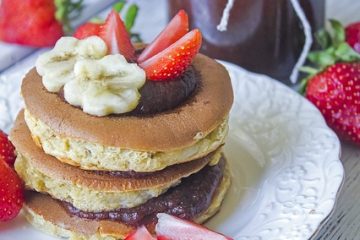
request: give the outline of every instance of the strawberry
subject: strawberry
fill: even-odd
[[[135,60],[135,49],[132,44],[128,33],[125,26],[118,13],[112,10],[108,16],[103,26],[102,27],[99,35],[106,43],[111,54],[115,54],[119,53],[123,55],[128,60]]]
[[[62,25],[56,20],[55,15],[56,8],[53,0],[2,0],[0,7],[0,39],[7,42],[39,47],[52,46],[63,34]]]
[[[4,132],[0,131],[0,161],[5,161],[9,166],[13,166],[14,163],[16,158],[15,151],[15,149],[11,142],[9,141],[7,136]]]
[[[184,10],[180,10],[174,18],[170,22],[162,32],[158,35],[154,41],[145,48],[138,58],[138,62],[141,63],[160,52],[175,42],[187,33],[189,30],[188,16]]]
[[[137,228],[134,232],[130,233],[125,239],[126,240],[156,240],[149,232],[145,226],[140,226],[142,227]]]
[[[355,23],[348,25],[345,30],[346,32],[346,40],[349,45],[356,51],[359,53],[360,53],[360,22]]]
[[[309,60],[316,65],[318,69],[307,67],[303,68],[311,75],[303,81],[303,85],[307,84],[305,94],[306,97],[320,110],[329,126],[344,140],[349,140],[360,146],[360,55],[353,50],[349,44],[345,42],[345,31],[339,22],[332,20],[331,23],[333,30],[332,36],[328,33],[322,34],[328,39],[322,43],[329,42],[324,51],[317,51],[309,54]]]
[[[145,71],[147,76],[150,80],[159,81],[172,79],[177,77],[182,74],[191,63],[192,60],[199,51],[201,45],[202,39],[202,35],[198,29],[195,29],[185,35],[165,49],[159,53],[143,62],[139,64]]]
[[[75,32],[73,36],[76,38],[81,39],[83,39],[92,36],[99,36],[99,35],[101,28],[102,25],[98,23],[87,22],[79,27]]]
[[[23,184],[21,180],[17,175],[14,170],[7,165],[4,161],[0,161],[0,221],[7,221],[12,219],[16,217],[21,209],[24,200],[23,191]]]
[[[346,140],[350,140],[360,145],[360,67],[360,63],[336,63],[310,79],[306,91],[306,96],[313,104],[319,108],[330,127],[341,137]]]
[[[155,229],[158,239],[181,240],[189,240],[187,239],[196,240],[231,240],[232,238],[227,237],[223,235],[210,230],[202,226],[189,221],[184,220],[164,213],[160,213],[156,216],[158,217],[158,222]]]

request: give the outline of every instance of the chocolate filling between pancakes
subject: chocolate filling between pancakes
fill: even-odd
[[[133,226],[138,226],[144,224],[151,224],[156,222],[156,213],[166,213],[190,220],[195,218],[209,207],[216,190],[222,180],[225,164],[224,158],[222,158],[216,166],[207,166],[200,171],[183,180],[179,185],[170,189],[164,194],[152,199],[141,205],[133,208],[122,208],[114,211],[94,212],[87,212],[79,210],[69,203],[60,201],[68,213],[82,218],[100,220],[107,220],[118,221]]]

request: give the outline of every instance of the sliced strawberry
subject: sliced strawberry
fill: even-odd
[[[8,137],[4,132],[0,131],[0,161],[5,161],[9,166],[13,166],[14,162],[16,158],[15,151],[15,149],[11,142],[9,141]]]
[[[158,35],[154,41],[145,48],[138,58],[138,62],[140,63],[146,60],[160,52],[175,42],[187,33],[189,30],[188,16],[184,10],[180,10],[177,14],[170,22],[162,32]]]
[[[126,237],[125,240],[156,240],[149,232],[145,226],[142,226],[138,228],[133,232]]]
[[[73,36],[76,38],[81,39],[83,39],[92,36],[99,36],[101,28],[101,24],[97,23],[88,22],[78,27]]]
[[[161,52],[157,54],[149,59],[139,64],[145,71],[147,76],[151,80],[158,81],[171,79],[177,77],[182,74],[191,63],[192,60],[199,51],[201,45],[202,39],[202,35],[198,29],[195,29],[185,35],[177,41]]]
[[[23,192],[23,184],[21,180],[13,169],[8,166],[4,161],[0,161],[0,221],[7,221],[12,219],[16,217],[20,211],[22,207],[24,199]]]
[[[227,237],[223,235],[212,231],[202,226],[195,223],[184,220],[164,213],[159,213],[161,214],[157,214],[158,220],[155,230],[159,239],[182,240],[189,240],[187,239],[196,240],[231,240],[232,238]]]
[[[105,23],[102,28],[100,32],[100,36],[106,43],[111,54],[115,54],[119,53],[123,55],[128,60],[135,60],[135,49],[132,44],[128,33],[125,26],[118,13],[112,10],[108,16]]]

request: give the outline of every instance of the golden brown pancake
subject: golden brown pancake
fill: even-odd
[[[41,78],[33,68],[26,76],[21,87],[27,110],[36,118],[51,128],[56,134],[108,146],[145,151],[168,151],[183,148],[195,144],[197,140],[196,136],[206,136],[216,128],[227,117],[233,101],[233,94],[230,79],[227,71],[222,65],[204,55],[198,54],[193,62],[194,67],[201,73],[201,86],[196,95],[191,98],[188,102],[170,111],[154,115],[149,117],[119,116],[97,117],[89,115],[65,102],[56,94],[48,92],[43,86]]]

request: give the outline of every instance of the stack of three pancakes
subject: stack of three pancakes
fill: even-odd
[[[24,211],[26,217],[32,224],[46,232],[62,237],[77,239],[122,239],[139,225],[146,225],[152,230],[156,222],[156,214],[163,212],[198,222],[203,222],[216,213],[230,184],[229,174],[225,159],[221,151],[228,129],[227,118],[233,99],[231,85],[227,71],[221,65],[200,54],[193,61],[192,68],[197,74],[199,83],[195,92],[184,102],[175,108],[160,113],[143,116],[139,115],[123,115],[103,117],[91,116],[65,102],[61,95],[47,92],[42,83],[41,78],[34,69],[23,79],[22,92],[25,103],[25,109],[19,113],[10,137],[18,153],[15,165],[16,170],[25,183],[27,190]]]

